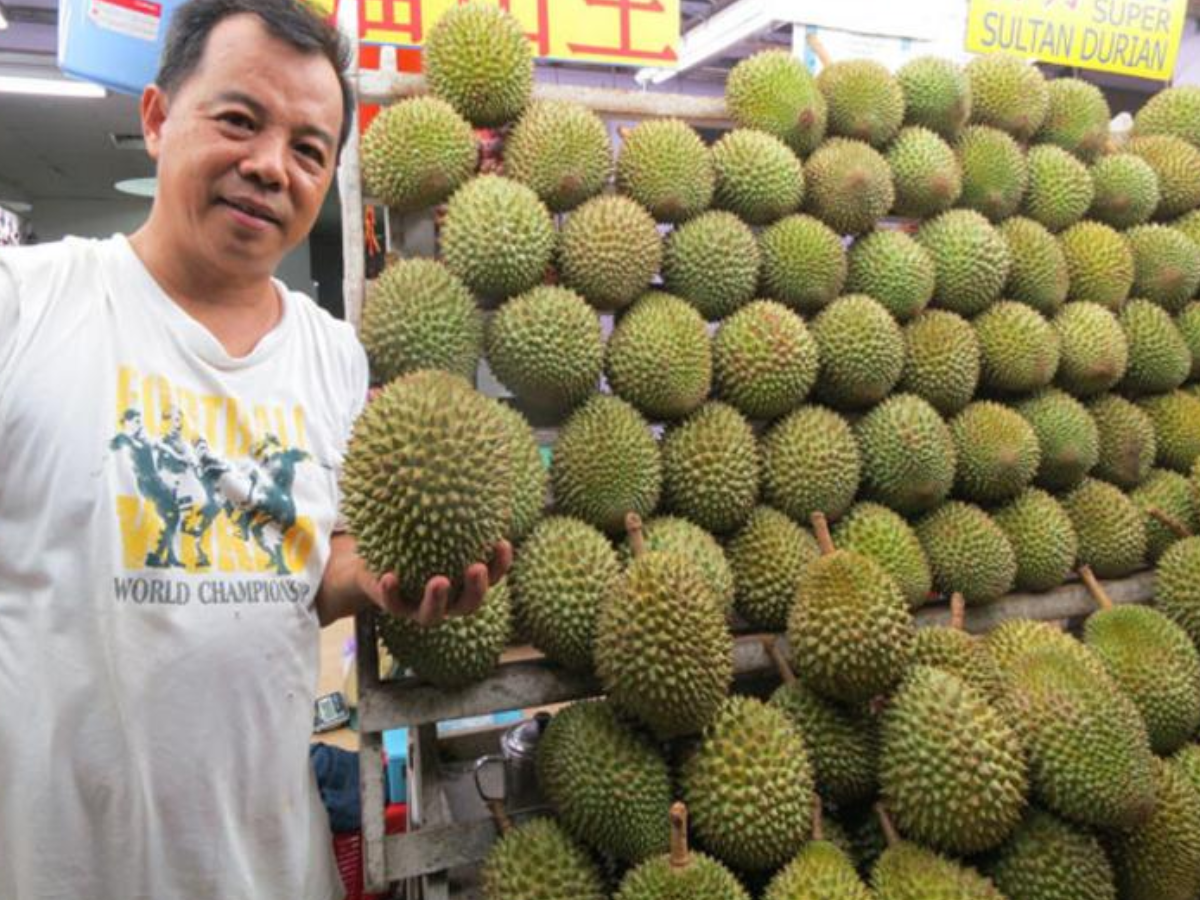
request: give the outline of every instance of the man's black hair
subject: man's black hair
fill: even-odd
[[[209,35],[220,21],[233,15],[250,14],[258,17],[269,34],[306,54],[320,55],[328,59],[337,74],[342,94],[343,118],[338,147],[339,153],[346,141],[354,119],[354,95],[347,73],[350,60],[350,48],[339,31],[318,17],[313,10],[300,0],[189,0],[174,11],[155,83],[168,94],[184,83],[198,67]]]

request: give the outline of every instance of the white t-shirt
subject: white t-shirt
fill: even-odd
[[[314,602],[338,506],[337,479],[349,429],[367,394],[367,361],[350,328],[279,284],[283,318],[247,357],[231,358],[214,337],[163,293],[122,236],[105,241],[78,240],[0,252],[0,892],[1,900],[325,900],[343,895],[308,755],[318,664],[318,623]]]

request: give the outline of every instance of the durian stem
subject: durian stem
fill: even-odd
[[[809,33],[806,38],[806,42],[820,61],[823,68],[831,65],[833,60],[820,38],[814,33]]]
[[[1085,565],[1080,567],[1079,573],[1092,598],[1102,610],[1109,610],[1113,608],[1113,602],[1089,566]]]
[[[1187,538],[1192,536],[1192,531],[1187,525],[1157,507],[1149,509],[1149,515],[1156,519],[1169,529],[1177,536],[1181,538]]]
[[[965,613],[966,607],[965,600],[961,592],[954,592],[951,597],[950,602],[950,612],[951,614],[950,627],[957,631],[965,631]]]
[[[626,514],[625,522],[632,554],[634,558],[640,557],[645,551],[642,519],[636,512],[630,512]]]
[[[486,802],[487,807],[493,819],[500,834],[504,834],[508,832],[513,828],[513,824],[506,811],[503,799],[489,798]]]
[[[677,801],[670,807],[670,864],[672,868],[686,868],[690,863],[690,856],[687,837],[687,810],[684,803]]]
[[[775,666],[784,684],[789,685],[795,683],[796,677],[791,667],[779,648],[775,637],[767,635],[762,640],[763,646],[768,657]]]
[[[876,803],[875,810],[877,815],[888,846],[893,847],[900,843],[900,837],[883,803]]]
[[[836,549],[832,540],[827,519],[824,513],[820,511],[814,511],[810,519],[822,556],[832,554]]]
[[[814,792],[812,816],[812,841],[824,841],[823,814],[822,802],[819,793]]]

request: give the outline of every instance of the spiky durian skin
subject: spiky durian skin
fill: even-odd
[[[1195,295],[1200,284],[1200,247],[1177,229],[1162,224],[1148,224],[1130,228],[1125,234],[1133,255],[1135,274],[1132,291],[1135,295],[1153,301],[1171,313],[1179,313]]]
[[[806,161],[804,173],[806,182],[805,209],[839,234],[859,234],[869,230],[892,209],[895,197],[891,170],[885,158],[868,144],[845,138],[831,138],[819,147]]]
[[[828,134],[866,142],[875,147],[882,147],[890,142],[900,128],[904,114],[904,94],[899,84],[885,66],[871,60],[847,60],[832,63],[823,68],[816,78],[817,87],[825,97],[828,111]]]
[[[482,175],[468,182],[450,197],[441,234],[443,257],[448,268],[473,291],[486,297],[508,297],[525,292],[541,282],[554,250],[555,232],[549,212],[531,189],[517,182],[495,175]]]
[[[1196,209],[1173,220],[1170,224],[1191,239],[1195,243],[1200,245],[1200,209]]]
[[[1059,365],[1061,350],[1059,335],[1040,313],[1026,305],[1012,301],[1000,301],[981,314],[973,322],[981,351],[981,379],[983,386],[999,393],[1025,394],[1047,386],[1051,383]]]
[[[1192,497],[1192,490],[1187,478],[1180,473],[1164,469],[1153,469],[1144,483],[1130,493],[1130,499],[1143,511],[1147,537],[1147,559],[1152,564],[1156,563],[1170,546],[1180,539],[1179,535],[1152,514],[1150,510],[1159,510],[1194,534],[1200,527]]]
[[[628,132],[619,151],[616,166],[616,183],[619,190],[646,208],[657,221],[679,223],[696,216],[710,205],[715,187],[715,175],[710,152],[694,129],[678,119],[650,119],[642,122]]]
[[[442,372],[420,371],[391,381],[358,418],[347,450],[341,480],[345,513],[361,556],[374,573],[396,572],[404,597],[421,598],[427,581],[438,573],[458,584],[467,565],[490,558],[493,546],[509,532],[512,514],[512,458],[509,432],[495,404],[457,377]]]
[[[837,805],[848,805],[870,799],[877,790],[877,744],[874,720],[860,712],[845,708],[826,700],[797,680],[781,686],[771,695],[770,704],[780,710],[793,722],[803,739],[813,771],[816,788],[825,800]]]
[[[1055,236],[1041,224],[1031,219],[1015,216],[1001,223],[997,228],[1007,243],[1012,263],[1004,294],[1011,299],[1025,304],[1047,316],[1053,316],[1060,311],[1070,289],[1070,270],[1062,248]]]
[[[1085,623],[1084,638],[1087,645],[1103,662],[1114,680],[1139,710],[1145,722],[1152,749],[1159,755],[1169,755],[1186,743],[1200,725],[1200,657],[1186,632],[1158,611],[1147,607],[1123,606],[1093,613]]]
[[[901,380],[896,389],[900,391],[917,395],[928,402],[943,415],[953,415],[967,405],[974,396],[981,372],[980,350],[974,330],[968,322],[957,314],[943,310],[927,310],[904,327],[906,358]]]
[[[662,264],[662,241],[653,218],[636,202],[618,195],[604,195],[587,201],[568,216],[560,233],[557,253],[558,267],[564,285],[578,291],[593,307],[603,311],[622,309],[643,293]]]
[[[848,255],[849,270],[845,288],[847,293],[867,295],[877,300],[901,323],[906,322],[923,311],[932,298],[935,282],[935,270],[933,260],[928,251],[907,234],[898,230],[876,230],[855,241]]]
[[[791,215],[763,230],[759,237],[762,264],[760,289],[762,294],[805,314],[816,313],[840,295],[847,278],[847,260],[841,237],[822,221],[807,215]]]
[[[1029,485],[1039,468],[1041,455],[1036,433],[1026,420],[1013,409],[991,401],[976,401],[969,405],[949,423],[957,453],[955,488],[959,496],[979,502],[1000,502],[1013,497]]]
[[[1059,369],[1056,374],[1056,384],[1074,396],[1084,398],[1105,392],[1116,386],[1125,375],[1128,365],[1128,341],[1119,321],[1113,313],[1099,304],[1082,302],[1069,303],[1054,317],[1053,324],[1059,336],[1061,348]]]
[[[720,609],[725,612],[734,600],[734,584],[733,575],[722,547],[712,535],[693,522],[674,516],[657,516],[643,522],[643,538],[646,551],[665,551],[679,556],[689,563],[706,583]],[[617,548],[623,566],[628,566],[633,557],[631,544],[627,537]]]
[[[758,300],[750,303],[722,322],[712,341],[715,393],[750,418],[770,420],[790,412],[805,401],[816,382],[819,366],[818,347],[803,320],[784,305],[774,301]]]
[[[1114,395],[1105,395],[1089,403],[1087,407],[1095,422],[1100,436],[1100,454],[1092,475],[1127,490],[1136,487],[1145,480],[1154,464],[1157,451],[1157,441],[1152,421],[1142,409],[1124,398]]]
[[[1038,69],[1015,54],[1005,53],[992,53],[973,58],[965,67],[972,91],[971,122],[992,126],[1007,132],[1018,140],[1027,141],[1042,127],[1049,110],[1049,94],[1046,80]]]
[[[1192,362],[1189,349],[1178,328],[1166,310],[1148,300],[1131,300],[1121,312],[1119,318],[1127,339],[1129,350],[1129,362],[1121,387],[1125,392],[1137,394],[1157,394],[1173,390],[1183,384],[1190,373]]]
[[[1018,404],[1015,408],[1029,423],[1037,436],[1042,457],[1034,483],[1051,491],[1068,490],[1076,486],[1098,463],[1100,451],[1100,437],[1094,419],[1082,403],[1061,390],[1049,388]]]
[[[1188,381],[1200,380],[1200,302],[1193,302],[1186,305],[1175,318],[1176,324],[1192,356],[1192,366]]]
[[[1130,574],[1144,565],[1146,553],[1146,534],[1140,511],[1119,488],[1094,478],[1088,478],[1063,499],[1063,504],[1071,518],[1079,540],[1078,557],[1079,563],[1089,565],[1100,578],[1119,578]]]
[[[961,592],[967,605],[979,605],[994,599],[1009,591],[1014,583],[1017,567],[1014,551],[1006,535],[992,519],[978,507],[957,501],[949,501],[917,522],[916,530],[930,563],[936,588],[944,593]]]
[[[647,861],[626,873],[613,900],[750,900],[749,894],[734,875],[718,861],[701,853],[692,852],[687,866],[677,867],[671,863],[669,856],[663,855]]]
[[[1053,232],[1060,232],[1082,219],[1091,205],[1094,197],[1094,190],[1090,173],[1085,165],[1065,150],[1050,144],[1041,144],[1030,149],[1026,157],[1029,179],[1022,207],[1023,214],[1040,222]]]
[[[990,860],[985,871],[1002,893],[1011,900],[1117,900],[1113,868],[1098,839],[1089,832],[1072,825],[1045,811],[1032,809],[1005,844]]]
[[[1200,182],[1195,177],[1195,172],[1200,169],[1200,149],[1177,137],[1169,135],[1149,135],[1133,138],[1126,147],[1128,151],[1142,158],[1153,168],[1158,179],[1160,200],[1155,212],[1156,218],[1170,218],[1187,213],[1200,204]]]
[[[860,879],[849,856],[831,841],[824,840],[808,842],[792,861],[774,876],[763,896],[764,900],[857,900],[872,900],[872,895]]]
[[[1060,236],[1060,242],[1068,267],[1070,282],[1069,299],[1094,302],[1117,312],[1128,297],[1134,282],[1134,255],[1126,237],[1105,224],[1085,220],[1069,227]]]
[[[1037,142],[1054,144],[1072,153],[1085,162],[1092,162],[1102,151],[1108,139],[1111,114],[1107,100],[1101,90],[1092,83],[1076,78],[1053,78],[1047,82],[1049,104],[1047,116],[1036,137]]]
[[[419,677],[440,688],[449,689],[461,687],[483,679],[494,670],[512,635],[511,595],[508,580],[502,580],[489,588],[479,609],[470,615],[449,617],[437,624],[423,627],[411,619],[382,616],[379,621],[379,636],[393,657],[401,664],[412,668]]]
[[[1064,583],[1074,567],[1078,550],[1078,539],[1069,515],[1059,502],[1051,495],[1037,488],[1029,488],[1004,507],[993,512],[993,519],[1008,537],[1017,561],[1016,587],[1021,590],[1038,592],[1050,590]]]
[[[484,322],[470,291],[441,264],[431,260],[412,258],[393,263],[370,285],[360,336],[371,363],[372,377],[380,383],[387,383],[397,376],[422,369],[439,369],[470,379],[474,377],[483,350]]]
[[[661,487],[661,466],[657,443],[646,422],[629,403],[614,397],[598,394],[576,411],[564,426],[555,445],[551,466],[551,480],[556,507],[563,513],[576,516],[610,534],[622,532],[628,511],[647,517],[658,504]]]
[[[910,126],[901,130],[887,150],[886,157],[892,169],[896,197],[893,209],[897,215],[924,218],[935,215],[952,207],[962,194],[962,178],[957,156],[947,143],[933,131],[916,126]]]
[[[913,843],[902,842],[886,849],[875,864],[871,878],[876,897],[880,900],[1006,900],[990,881],[974,869],[946,858]]]
[[[431,97],[413,97],[383,109],[363,134],[361,154],[363,180],[368,192],[396,211],[415,211],[440,203],[474,174],[478,156],[477,142],[472,128],[447,102]]]
[[[909,61],[897,71],[896,76],[904,95],[905,103],[905,123],[929,128],[947,140],[954,140],[969,118],[971,109],[971,97],[969,80],[961,68],[953,62],[939,57],[923,56]]]
[[[837,525],[833,533],[835,546],[874,558],[891,576],[913,610],[927,602],[932,585],[932,574],[924,551],[915,533],[907,522],[890,508],[873,503],[863,502],[855,505]]]
[[[1011,264],[1007,243],[983,216],[970,210],[951,210],[923,224],[917,234],[917,239],[933,256],[936,271],[934,304],[965,316],[973,316],[984,311],[998,298],[1008,278]]]
[[[977,211],[993,222],[999,222],[1013,215],[1019,208],[1028,185],[1028,169],[1023,149],[1010,135],[998,129],[981,125],[974,125],[964,129],[955,146],[961,168],[963,189],[959,201],[960,206]]]
[[[1155,458],[1159,465],[1180,473],[1190,473],[1195,462],[1200,455],[1200,397],[1185,391],[1174,391],[1140,400],[1139,406],[1148,416],[1154,428],[1156,452]]]
[[[688,301],[708,320],[720,319],[731,314],[746,304],[754,295],[759,276],[760,256],[755,236],[748,226],[730,212],[711,211],[700,215],[675,229],[666,241],[663,264],[663,277],[666,289]]]
[[[1138,111],[1134,120],[1134,134],[1139,135],[1165,134],[1177,136],[1200,148],[1200,88],[1193,85],[1176,85],[1162,90],[1152,96]]]
[[[905,354],[903,335],[897,323],[879,302],[865,295],[845,295],[826,307],[812,322],[812,334],[816,341],[822,363],[816,386],[817,395],[836,408],[853,409],[871,405],[880,401],[892,390],[902,374]]]
[[[504,163],[506,175],[531,187],[554,213],[573,209],[602,190],[612,170],[612,150],[606,125],[594,112],[578,103],[560,100],[537,100],[532,102],[504,143]]]
[[[779,511],[765,506],[759,506],[752,511],[745,526],[726,543],[726,555],[734,577],[736,611],[753,627],[778,632],[784,630],[793,598],[808,564],[820,554],[813,535]]]
[[[703,406],[685,421],[668,432],[662,443],[663,503],[666,508],[717,534],[725,534],[742,526],[758,500],[761,469],[756,438],[750,424],[732,407],[720,402],[711,402]]]
[[[1148,222],[1161,200],[1157,173],[1145,160],[1131,153],[1117,153],[1098,160],[1092,167],[1094,197],[1089,213],[1091,217],[1116,228],[1126,228]]]
[[[519,411],[497,399],[497,405],[508,430],[512,457],[512,476],[513,498],[510,538],[513,543],[521,543],[541,518],[545,509],[549,483],[548,471],[535,436],[527,420]]]
[[[794,153],[779,139],[763,132],[750,129],[736,129],[727,133],[713,145],[711,150],[716,179],[713,203],[718,208],[731,211],[750,224],[765,225],[796,211],[802,202],[804,193],[803,166]]]
[[[1112,689],[1116,690],[1102,662],[1089,648],[1063,629],[1060,624],[1037,620],[1016,619],[1003,621],[985,635],[984,644],[991,657],[1007,678],[1020,671],[1027,655],[1048,649],[1070,657],[1075,663],[1094,675],[1095,679]],[[1002,695],[1000,705],[1004,706],[1004,699]]]
[[[607,896],[600,871],[590,856],[570,839],[553,819],[537,818],[502,835],[489,851],[480,871],[485,900],[559,900],[566,897],[582,900],[604,900]]]
[[[762,500],[799,522],[807,522],[814,511],[823,511],[830,520],[836,520],[851,504],[858,489],[861,470],[861,460],[858,445],[850,425],[838,414],[819,406],[803,406],[779,421],[764,436],[760,445],[763,453]]]
[[[953,486],[956,464],[956,451],[952,434],[936,410],[924,400],[913,395],[899,394],[892,396],[866,414],[855,427],[863,462],[863,486],[865,495],[905,514],[925,511],[943,501]]]
[[[618,321],[605,347],[605,375],[614,392],[632,403],[644,414],[653,419],[678,419],[696,410],[708,395],[712,381],[712,361],[711,344],[706,324],[698,312],[684,300],[665,293],[652,291],[642,296]]]
[[[1002,698],[1004,691],[1004,675],[981,638],[953,627],[934,626],[918,628],[913,646],[912,665],[933,667],[953,674],[982,694],[984,698],[993,703]]]
[[[914,630],[913,619],[903,596],[889,574],[869,556],[840,550],[816,559],[806,571],[789,615],[787,634],[798,676],[811,688],[827,698],[845,703],[858,703],[887,692],[901,679],[909,661]],[[847,633],[856,634],[856,641],[843,640]]]
[[[1155,606],[1189,635],[1193,642],[1200,642],[1200,537],[1189,537],[1176,542],[1160,558],[1156,572],[1156,585]]]
[[[522,546],[513,564],[510,577],[513,594],[513,609],[518,631],[550,659],[576,671],[591,671],[596,621],[600,605],[612,589],[621,572],[616,553],[605,536],[587,523],[567,517],[553,516],[540,522]]]
[[[780,139],[799,155],[806,156],[816,149],[825,136],[827,121],[827,104],[816,84],[815,79],[801,61],[785,50],[761,51],[738,63],[731,71],[726,82],[725,97],[732,118],[740,127],[759,129]]]
[[[1170,761],[1192,784],[1200,792],[1200,744],[1194,743],[1186,744],[1170,757]]]
[[[718,858],[737,869],[757,871],[776,869],[791,859],[807,839],[810,830],[813,798],[812,772],[801,734],[783,712],[756,699],[737,695],[726,700],[706,729],[699,745],[682,767],[682,795],[688,807],[692,829],[699,843]]]

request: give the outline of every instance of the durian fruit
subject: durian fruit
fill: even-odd
[[[396,211],[415,211],[441,203],[474,174],[478,158],[478,146],[472,127],[447,103],[433,97],[413,97],[383,108],[362,135],[361,160],[363,181],[368,193]]]
[[[1182,538],[1195,533],[1200,527],[1192,497],[1192,490],[1187,478],[1179,473],[1165,469],[1153,469],[1143,484],[1130,493],[1130,498],[1143,513],[1147,536],[1147,558],[1150,563],[1155,564],[1173,543]]]
[[[1029,179],[1022,206],[1023,214],[1040,222],[1053,232],[1060,232],[1082,219],[1092,204],[1094,196],[1091,174],[1085,165],[1065,150],[1053,145],[1041,144],[1030,149],[1026,157]]]
[[[1155,607],[1184,630],[1194,643],[1200,644],[1200,537],[1187,537],[1172,545],[1159,560],[1156,572]]]
[[[1059,367],[1055,377],[1057,385],[1075,397],[1086,398],[1108,391],[1122,381],[1128,366],[1128,342],[1120,323],[1113,313],[1099,304],[1083,302],[1068,303],[1055,317],[1052,323],[1059,336],[1061,349]]]
[[[1026,420],[1015,410],[992,401],[977,401],[970,404],[949,423],[957,453],[955,491],[963,498],[979,502],[1000,502],[1016,496],[1032,481],[1040,465],[1040,449],[1036,433]]]
[[[758,506],[751,513],[745,526],[726,543],[725,550],[735,585],[735,610],[753,628],[777,632],[784,631],[791,604],[808,564],[820,554],[813,535],[781,512],[766,506]]]
[[[886,157],[892,169],[896,197],[893,211],[898,215],[920,218],[930,217],[953,207],[962,192],[961,172],[956,154],[944,140],[931,130],[917,126],[908,126],[900,131],[887,150]]]
[[[762,264],[761,273],[761,292],[764,296],[782,303],[804,314],[815,314],[842,293],[847,277],[847,260],[841,237],[821,220],[805,215],[792,215],[783,219],[762,231],[759,237]]]
[[[928,402],[944,416],[953,415],[967,405],[975,394],[981,372],[981,357],[977,338],[971,324],[954,312],[928,309],[906,325],[904,331],[906,350],[905,365],[897,390],[917,395]]]
[[[788,413],[803,403],[816,383],[819,366],[818,347],[801,317],[779,302],[757,299],[722,321],[712,341],[715,394],[732,405],[749,418],[770,420]]]
[[[1185,745],[1170,757],[1170,761],[1192,784],[1196,789],[1200,791],[1200,744],[1193,742]]]
[[[1200,167],[1200,149],[1177,137],[1162,134],[1132,138],[1125,149],[1146,161],[1154,170],[1158,180],[1160,200],[1155,212],[1156,217],[1162,219],[1183,215],[1200,205],[1200,184],[1195,177],[1195,173]]]
[[[1173,220],[1170,224],[1188,237],[1195,243],[1200,245],[1200,209],[1196,209]]]
[[[587,672],[592,668],[596,620],[600,605],[612,590],[621,573],[617,556],[607,538],[593,527],[579,520],[560,515],[543,519],[522,546],[512,566],[510,578],[517,631],[553,661],[573,670]]]
[[[984,387],[998,393],[1025,394],[1045,387],[1051,383],[1059,365],[1061,349],[1057,332],[1041,314],[1027,305],[1013,301],[1001,301],[980,314],[973,322],[981,351],[981,382]]]
[[[1171,313],[1179,313],[1195,295],[1200,284],[1200,247],[1177,229],[1158,224],[1146,224],[1129,229],[1126,234],[1135,264],[1133,291],[1136,296],[1146,298],[1158,304]]]
[[[731,406],[715,401],[704,405],[682,423],[668,431],[662,443],[663,501],[665,508],[686,518],[713,533],[724,534],[742,527],[758,500],[761,468],[756,438],[750,424]]]
[[[1039,488],[1028,488],[1008,504],[992,513],[995,523],[1004,531],[1013,549],[1017,564],[1015,587],[1021,590],[1038,592],[1050,590],[1064,583],[1074,568],[1078,551],[1078,539],[1070,517],[1058,500]]]
[[[1006,900],[990,881],[975,869],[951,860],[915,843],[902,841],[881,805],[880,810],[887,846],[872,867],[871,882],[877,900]]]
[[[954,140],[968,120],[971,112],[971,97],[969,80],[961,68],[949,60],[931,56],[921,56],[908,62],[895,73],[905,98],[905,123],[925,127],[937,133],[947,140]]]
[[[1043,621],[1023,619],[1005,620],[989,631],[984,639],[985,647],[1006,678],[1021,669],[1027,656],[1043,650],[1052,650],[1069,658],[1076,665],[1080,666],[1113,690],[1117,690],[1101,660],[1084,644],[1062,629],[1060,624]]]
[[[1062,77],[1049,80],[1047,86],[1049,105],[1047,116],[1035,138],[1038,143],[1054,144],[1072,153],[1085,162],[1092,162],[1104,149],[1109,137],[1109,123],[1112,116],[1107,100],[1101,90],[1092,83],[1076,78]]]
[[[896,394],[872,409],[854,426],[863,462],[862,471],[863,494],[905,514],[913,514],[933,508],[944,500],[953,486],[957,456],[954,439],[949,428],[938,413],[929,403],[914,395]]]
[[[504,303],[489,321],[486,333],[487,358],[494,374],[510,391],[533,407],[554,412],[570,410],[594,393],[602,371],[605,351],[600,318],[575,291],[557,286],[539,286]]]
[[[1087,830],[1071,825],[1054,815],[1039,809],[1031,809],[1010,838],[988,862],[985,871],[1005,897],[1015,900],[1117,900],[1114,872],[1100,841]]]
[[[688,301],[709,321],[724,318],[743,306],[753,298],[759,279],[760,256],[755,236],[748,226],[731,213],[723,211],[709,211],[676,228],[666,240],[662,272],[666,289]]]
[[[1061,390],[1047,389],[1020,403],[1015,407],[1036,432],[1041,453],[1041,460],[1034,483],[1052,492],[1073,489],[1098,463],[1100,452],[1100,437],[1095,421],[1082,403]]]
[[[1006,242],[983,216],[971,210],[951,210],[923,224],[917,234],[917,239],[933,256],[936,271],[934,304],[965,316],[973,316],[987,309],[1000,295],[1009,275],[1011,260]]]
[[[1125,376],[1120,385],[1125,392],[1137,394],[1156,394],[1173,390],[1184,383],[1191,371],[1192,359],[1187,345],[1182,335],[1167,311],[1149,300],[1137,299],[1126,304],[1119,318],[1129,346],[1129,361]]]
[[[924,310],[932,298],[935,284],[934,262],[928,252],[909,235],[900,230],[875,230],[855,241],[848,254],[848,275],[845,289],[847,293],[868,295],[878,301],[901,323],[907,322]]]
[[[1016,215],[1001,223],[997,228],[1007,243],[1012,263],[1008,280],[1003,294],[1010,299],[1026,304],[1046,316],[1055,316],[1061,309],[1070,289],[1070,270],[1062,247],[1054,235],[1038,222]]]
[[[762,498],[765,503],[785,513],[798,522],[807,522],[815,511],[823,511],[831,520],[840,517],[852,504],[860,483],[861,461],[859,447],[849,423],[840,415],[820,406],[802,406],[775,424],[762,438]]]
[[[474,292],[483,296],[504,298],[522,293],[542,282],[555,245],[555,231],[549,212],[531,189],[519,183],[497,175],[482,175],[468,182],[450,197],[441,234],[443,257],[448,268]]]
[[[493,671],[512,636],[511,594],[506,578],[487,589],[481,606],[469,615],[449,617],[435,624],[424,627],[412,619],[383,615],[379,621],[379,636],[391,655],[401,664],[412,669],[418,677],[442,689],[458,688],[481,680]]]
[[[1001,844],[1018,824],[1025,806],[1028,784],[1024,753],[1017,735],[988,702],[984,695],[955,675],[937,668],[916,666],[912,667],[883,714],[879,771],[881,795],[901,832],[925,845],[946,852],[969,855],[991,849]]]
[[[747,871],[775,870],[793,858],[809,836],[813,803],[813,775],[801,733],[781,710],[752,697],[735,696],[728,698],[706,728],[698,746],[683,765],[681,776],[682,796],[690,811],[693,834],[703,847],[730,866]]]
[[[713,202],[715,207],[733,212],[752,225],[765,225],[796,211],[802,202],[804,193],[803,166],[794,153],[778,138],[760,131],[749,129],[735,129],[728,132],[713,145],[711,151],[716,178]]]
[[[1113,395],[1105,395],[1089,403],[1087,407],[1095,422],[1100,436],[1100,455],[1092,475],[1128,490],[1136,487],[1147,478],[1155,462],[1157,450],[1157,441],[1152,421],[1142,409],[1124,398]]]
[[[885,66],[871,60],[846,60],[831,63],[823,67],[816,80],[817,86],[825,98],[828,111],[828,134],[863,141],[877,148],[887,145],[897,133],[903,121],[905,106],[904,94],[898,82]]]
[[[731,117],[741,127],[761,130],[780,139],[800,156],[806,156],[814,151],[824,138],[827,124],[827,104],[812,75],[802,62],[786,50],[770,50],[759,52],[740,62],[730,71],[725,87],[725,98]]]
[[[344,511],[359,552],[373,573],[397,573],[401,594],[413,599],[422,597],[427,580],[442,574],[458,586],[468,565],[490,558],[494,545],[508,534],[511,525],[513,496],[510,432],[497,406],[458,377],[435,371],[420,371],[390,381],[358,418],[348,445],[341,478]]]
[[[1060,236],[1061,247],[1067,263],[1070,281],[1068,299],[1095,302],[1117,312],[1128,297],[1134,282],[1134,256],[1126,236],[1099,222],[1084,220],[1066,229]]]
[[[556,505],[560,512],[578,517],[610,534],[623,530],[627,512],[649,515],[658,504],[661,487],[661,466],[658,446],[648,424],[630,404],[616,397],[598,394],[589,400],[568,419],[557,439],[551,464],[551,482]]]
[[[423,50],[423,69],[432,93],[447,101],[474,125],[488,127],[503,125],[518,118],[526,106],[532,89],[534,65],[532,52],[522,26],[514,16],[492,5],[474,2],[461,5],[447,11],[428,33]]]
[[[480,871],[484,900],[560,900],[567,897],[579,900],[603,900],[607,897],[601,872],[592,858],[568,837],[554,819],[539,817],[503,833],[489,851]]]
[[[788,864],[774,875],[763,894],[763,900],[861,900],[872,900],[872,895],[860,879],[848,851],[834,841],[836,834],[826,834],[827,825],[822,820],[819,799],[814,810],[813,837]]]
[[[925,553],[913,529],[901,516],[884,506],[868,502],[862,502],[855,505],[837,525],[832,534],[836,546],[870,557],[880,564],[894,580],[912,609],[917,609],[928,601],[932,585],[932,573]]]
[[[897,383],[902,373],[905,353],[903,335],[897,323],[879,302],[865,295],[845,295],[828,306],[812,321],[812,334],[818,346],[821,364],[816,386],[817,396],[836,408],[854,409],[872,405],[885,397]]]
[[[619,190],[646,208],[657,221],[679,223],[696,216],[710,206],[715,186],[715,174],[710,151],[692,127],[677,119],[648,119],[638,124],[625,135],[618,155],[616,167],[616,183]]]
[[[647,552],[663,551],[679,556],[692,566],[708,586],[720,610],[728,610],[734,599],[734,584],[732,571],[721,546],[711,534],[692,522],[675,516],[657,516],[643,522],[641,528],[641,540]],[[619,545],[618,552],[622,564],[627,567],[634,556],[633,540],[629,537]]]
[[[1008,133],[983,125],[973,125],[964,130],[954,145],[959,159],[963,187],[959,202],[959,206],[980,212],[993,222],[999,222],[1013,215],[1021,205],[1028,183],[1028,169],[1023,149]]]
[[[1156,460],[1159,465],[1183,474],[1191,472],[1196,459],[1200,457],[1200,397],[1185,391],[1176,391],[1146,398],[1139,403],[1141,409],[1149,416],[1155,432]]]
[[[973,606],[986,603],[1008,592],[1014,584],[1017,568],[1015,553],[1004,531],[981,508],[959,501],[949,501],[916,522],[916,530],[930,563],[936,588],[943,593],[960,592],[967,604]]]
[[[890,575],[872,558],[853,552],[834,548],[824,516],[815,513],[812,520],[823,555],[809,565],[798,591],[788,618],[787,636],[798,675],[810,688],[830,700],[851,704],[865,702],[878,695],[886,693],[901,679],[908,665],[914,633],[913,619],[904,597]]]
[[[1146,534],[1140,511],[1119,488],[1094,478],[1088,478],[1063,499],[1063,504],[1071,518],[1079,540],[1078,559],[1080,564],[1089,566],[1101,578],[1119,578],[1129,575],[1144,565],[1146,553]]]
[[[669,810],[672,792],[668,763],[649,738],[622,722],[610,701],[585,701],[572,704],[554,715],[538,740],[536,761],[539,786],[558,814],[562,826],[575,839],[620,860],[635,863],[665,851],[669,840]]]
[[[1192,357],[1192,367],[1188,380],[1194,382],[1200,380],[1200,302],[1191,302],[1175,317],[1176,324],[1188,347]]]
[[[893,206],[895,195],[891,171],[886,159],[868,144],[845,138],[831,138],[820,146],[807,160],[805,166],[806,194],[805,209],[839,234],[861,234],[873,228],[877,220],[887,214]]]
[[[560,233],[557,251],[557,264],[562,283],[578,292],[596,309],[606,311],[622,309],[643,293],[659,270],[662,258],[662,241],[653,218],[633,200],[617,195],[603,195],[585,202],[567,217]]]
[[[1163,89],[1151,97],[1136,114],[1134,121],[1134,135],[1162,134],[1173,135],[1189,142],[1196,147],[1200,147],[1200,88],[1189,85],[1178,85]]]
[[[505,423],[508,433],[512,458],[512,474],[511,479],[513,491],[512,518],[510,529],[510,538],[513,543],[523,542],[542,517],[545,510],[549,484],[548,472],[538,443],[528,421],[521,412],[497,399],[496,404]]]
[[[913,644],[912,665],[932,667],[953,674],[982,694],[989,702],[994,703],[1002,698],[1004,691],[1004,675],[981,638],[964,631],[965,603],[961,594],[956,592],[950,597],[951,621],[948,626],[919,627]]]
[[[364,310],[360,338],[370,360],[373,380],[383,384],[402,374],[423,369],[441,369],[471,380],[474,376],[483,350],[484,327],[483,318],[470,292],[441,264],[432,260],[413,258],[401,260],[390,265],[370,285]]]
[[[712,354],[707,326],[700,314],[683,299],[652,290],[641,298],[620,317],[606,344],[604,367],[606,378],[614,393],[632,403],[645,415],[653,419],[678,419],[696,410],[708,395],[712,382]]]
[[[964,68],[971,85],[972,101],[971,122],[992,126],[1007,132],[1020,141],[1028,141],[1038,132],[1047,117],[1050,103],[1047,83],[1040,70],[1015,54],[1007,53],[993,53],[973,58]]]
[[[552,212],[559,213],[573,209],[602,191],[612,171],[612,149],[606,125],[594,112],[579,103],[561,100],[538,100],[531,103],[504,143],[504,170],[506,175],[531,187]]]
[[[1089,216],[1116,228],[1126,228],[1147,222],[1154,213],[1160,201],[1157,173],[1145,160],[1131,153],[1118,153],[1101,158],[1092,167],[1094,197]]]

